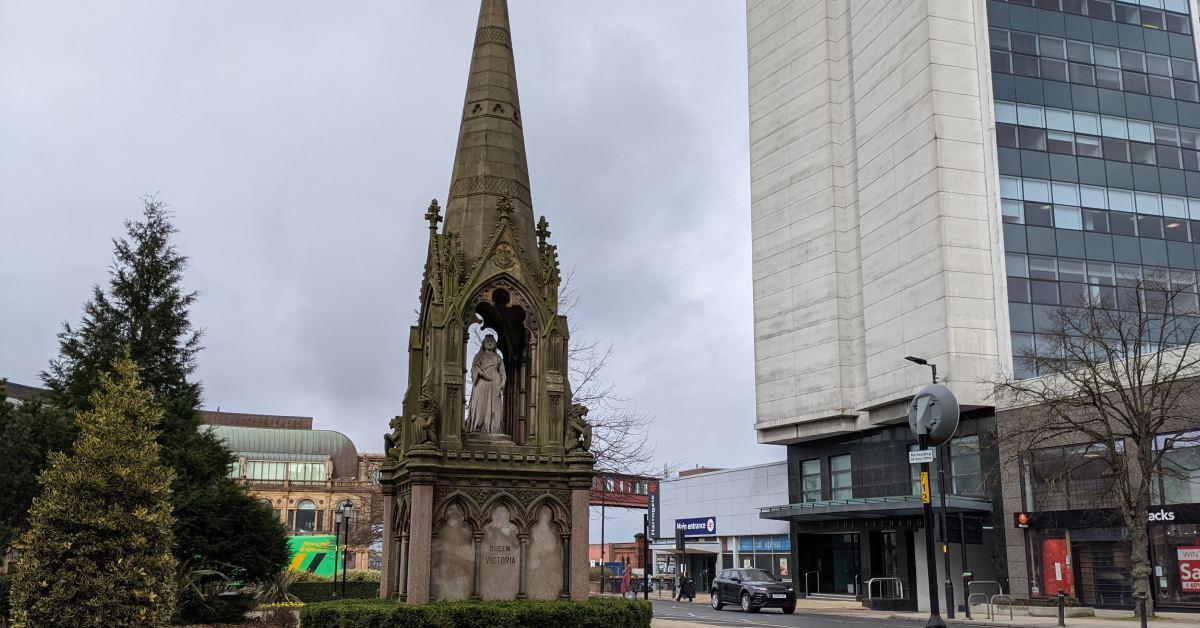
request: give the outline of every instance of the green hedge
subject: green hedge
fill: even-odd
[[[342,597],[342,583],[330,581],[309,581],[305,582],[295,582],[288,588],[288,592],[296,596],[301,602],[322,602],[331,600]],[[380,586],[378,582],[347,581],[345,588],[345,599],[369,599],[378,598]]]
[[[580,628],[650,628],[652,617],[651,605],[648,601],[617,598],[593,598],[583,603],[566,601],[501,601],[437,602],[422,606],[411,605],[389,600],[348,600],[308,604],[301,611],[301,624],[306,627],[353,628],[491,628],[497,626],[509,626],[527,628],[557,628],[565,626]]]
[[[8,617],[10,609],[9,602],[9,594],[13,578],[13,576],[8,574],[0,574],[0,619],[4,619]]]

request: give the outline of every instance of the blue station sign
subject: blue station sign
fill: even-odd
[[[677,531],[681,530],[685,536],[716,536],[716,518],[710,517],[675,519],[675,527]]]

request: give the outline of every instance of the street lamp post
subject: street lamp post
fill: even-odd
[[[953,586],[950,573],[951,569],[951,561],[949,551],[946,516],[947,518],[947,499],[945,469],[948,459],[949,447],[937,446],[938,457],[937,468],[938,484],[940,496],[940,510],[938,514],[938,522],[941,541],[941,548],[944,560],[944,581],[947,617],[953,620],[955,616],[955,610]],[[937,366],[926,359],[912,356],[906,356],[905,360],[921,365],[930,367],[932,371],[932,384],[938,384]]]
[[[337,598],[336,585],[337,581],[338,565],[340,554],[340,543],[342,527],[345,517],[344,504],[339,504],[335,511],[335,549],[334,572],[334,582],[335,586],[330,596]]]
[[[355,515],[353,507],[350,503],[343,504],[344,522],[344,533],[345,545],[342,554],[343,563],[342,570],[341,597],[345,600],[346,594],[346,585],[347,577],[346,558],[349,548],[349,535],[351,526]]]
[[[931,615],[926,627],[944,628],[945,623],[940,614],[937,591],[936,557],[934,547],[934,523],[930,484],[930,462],[932,458],[930,444],[939,447],[950,440],[957,428],[959,420],[959,406],[953,392],[944,386],[937,383],[936,365],[923,358],[906,355],[905,359],[916,364],[931,367],[933,383],[921,389],[911,402],[909,412],[909,426],[918,438],[919,452],[910,452],[910,464],[920,463],[923,522],[925,530],[928,583]],[[939,465],[941,502],[943,553],[945,565],[945,588],[948,617],[953,618],[954,601],[945,524],[946,496],[944,477],[945,455]]]

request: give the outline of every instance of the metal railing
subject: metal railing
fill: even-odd
[[[879,587],[880,593],[879,599],[904,599],[904,589],[903,582],[900,578],[894,577],[878,577],[867,580],[868,595],[868,599],[875,599],[873,592],[875,583],[880,583]],[[885,597],[884,592],[885,588],[884,583],[895,583],[895,591],[896,595],[892,595]],[[893,588],[889,585],[888,589]]]
[[[1010,619],[1012,615],[1012,597],[1006,594],[1000,582],[996,581],[989,581],[981,580],[967,583],[967,606],[970,607],[974,598],[979,597],[986,603],[987,617],[990,620],[995,618],[993,612],[993,607],[995,599],[999,597],[1005,598],[1009,601],[1010,615]],[[976,585],[990,585],[995,587],[1000,592],[989,596],[987,593],[971,593],[971,587]]]
[[[996,605],[997,598],[1003,598],[1007,601],[1010,614],[1010,621],[1013,620],[1014,615],[1013,610],[1013,597],[1007,594],[1001,593],[992,596],[989,600],[989,613],[992,613]],[[990,617],[991,619],[995,619],[995,617]]]
[[[806,596],[810,595],[809,585],[810,575],[816,575],[816,588],[815,592],[819,594],[820,575],[820,571],[809,571],[805,573],[805,592]]]

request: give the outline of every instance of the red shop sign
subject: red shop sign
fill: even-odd
[[[1191,591],[1200,592],[1200,546],[1185,546],[1176,548],[1181,582],[1181,589],[1184,591]]]

